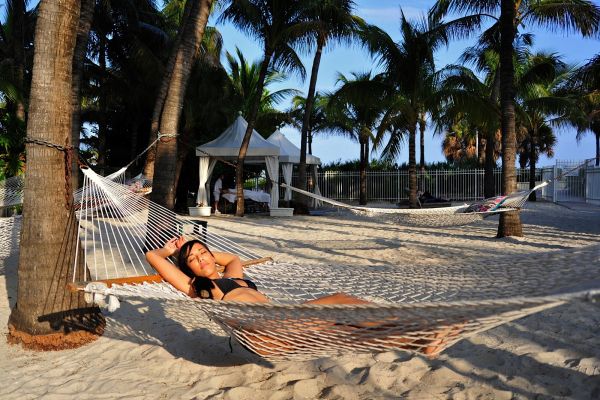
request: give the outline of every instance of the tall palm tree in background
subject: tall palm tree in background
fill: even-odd
[[[516,171],[515,167],[516,153],[515,102],[514,104],[515,89],[513,61],[514,43],[518,30],[525,26],[536,25],[548,28],[561,29],[568,33],[577,31],[584,36],[590,36],[597,33],[600,22],[600,8],[591,1],[585,0],[566,0],[559,2],[548,0],[525,1],[505,0],[488,1],[438,0],[430,13],[439,18],[449,14],[461,16],[455,20],[442,25],[448,34],[457,37],[463,37],[480,29],[484,21],[498,22],[500,34],[500,87],[502,146],[502,192],[506,194],[516,191]],[[510,212],[501,214],[497,237],[522,236],[522,226],[518,212]]]
[[[552,126],[572,114],[571,110],[575,105],[571,98],[556,94],[564,85],[571,72],[556,54],[530,54],[522,64],[516,66],[516,95],[517,129],[525,135],[521,140],[516,141],[521,144],[518,149],[520,161],[529,164],[530,169],[529,180],[529,186],[531,190],[536,184],[535,178],[536,164],[540,154],[544,153],[548,156],[554,156],[553,147],[556,143],[556,138],[553,131]],[[536,193],[532,192],[528,200],[536,201]],[[521,149],[527,150],[521,153]]]
[[[298,0],[289,1],[267,0],[232,0],[230,4],[223,12],[219,20],[231,22],[241,30],[257,40],[262,44],[264,53],[260,68],[258,81],[256,87],[256,93],[262,93],[267,74],[270,68],[283,71],[293,71],[298,73],[303,80],[305,76],[305,69],[293,47],[295,43],[307,37],[309,27],[307,23],[306,3]],[[238,157],[236,169],[236,179],[237,201],[236,216],[244,216],[243,177],[243,166],[252,132],[255,126],[260,104],[259,99],[255,99],[247,118],[248,124]]]
[[[170,82],[160,118],[160,130],[162,134],[176,136],[179,131],[180,119],[188,80],[195,61],[199,58],[201,45],[213,0],[200,0],[192,2],[188,18],[181,30],[181,41],[175,49],[174,55],[175,59],[174,66],[169,78]],[[150,196],[151,200],[169,209],[173,209],[175,205],[177,161],[177,140],[172,139],[158,143],[155,165],[155,172],[153,178],[153,189]]]
[[[353,0],[309,0],[310,4],[308,12],[313,35],[310,41],[311,46],[317,45],[312,65],[308,91],[304,108],[305,113],[301,128],[300,149],[300,161],[298,167],[299,188],[306,190],[306,155],[309,131],[311,131],[311,116],[315,101],[316,86],[323,49],[330,43],[336,41],[344,41],[349,42],[356,33],[359,27],[364,25],[364,21],[358,17],[352,14],[355,4]],[[308,199],[304,196],[299,196],[298,201],[306,207]]]
[[[226,53],[230,78],[239,112],[247,119],[255,103],[258,102],[259,106],[256,118],[255,129],[263,135],[267,135],[273,132],[273,127],[276,126],[289,119],[287,114],[276,109],[275,106],[288,97],[297,95],[301,92],[295,89],[287,88],[272,91],[268,89],[273,85],[280,84],[288,79],[287,75],[272,69],[268,70],[264,80],[262,93],[257,92],[260,75],[261,62],[248,62],[240,50],[236,48],[235,58],[231,53]]]
[[[56,349],[80,346],[93,339],[102,332],[104,321],[97,308],[86,305],[82,295],[68,292],[66,285],[74,279],[82,280],[83,276],[75,276],[71,274],[77,243],[77,224],[71,204],[72,194],[65,152],[71,141],[72,105],[71,97],[72,89],[71,74],[80,10],[80,2],[75,0],[43,1],[39,4],[35,36],[35,48],[27,129],[27,138],[40,140],[66,148],[63,152],[54,147],[31,143],[27,144],[28,165],[26,170],[19,263],[17,300],[9,318],[9,340],[40,349]]]
[[[315,133],[326,133],[329,127],[328,117],[326,112],[327,102],[327,98],[319,93],[317,92],[314,97],[313,105],[310,114],[310,121],[308,125],[307,136],[307,152],[312,155],[312,144]],[[292,106],[289,112],[292,124],[295,128],[302,129],[306,112],[306,98],[301,96],[295,96],[292,100]]]
[[[577,140],[580,140],[583,135],[588,132],[592,132],[595,137],[595,165],[600,166],[600,54],[598,54],[575,72],[568,85],[568,91],[572,94],[577,97],[577,110],[582,111],[570,118],[569,124],[574,125],[577,129]]]
[[[369,164],[370,142],[374,140],[378,131],[384,131],[387,127],[382,127],[383,117],[387,111],[386,106],[389,102],[389,87],[384,83],[382,75],[371,76],[370,72],[364,73],[352,73],[351,79],[339,73],[337,82],[341,84],[340,88],[328,96],[327,111],[329,122],[329,130],[347,135],[353,140],[357,141],[360,146],[360,166],[359,170],[360,180],[360,187],[359,204],[363,205],[367,204],[367,190],[366,171]]]
[[[410,22],[401,10],[400,29],[402,37],[399,43],[394,42],[389,35],[377,27],[369,26],[363,28],[361,35],[364,44],[371,53],[378,57],[388,84],[398,92],[397,100],[398,111],[397,116],[403,121],[392,125],[403,128],[395,131],[399,134],[407,133],[409,145],[409,202],[412,208],[417,206],[416,142],[416,133],[419,126],[424,120],[424,115],[437,107],[433,104],[435,89],[435,67],[434,52],[440,46],[447,43],[447,38],[444,31],[438,29],[439,20],[433,17],[416,22]],[[389,150],[394,149],[400,150],[398,146],[388,146]],[[391,137],[397,143],[400,141]]]

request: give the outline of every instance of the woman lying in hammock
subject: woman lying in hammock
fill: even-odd
[[[165,243],[164,247],[146,252],[146,258],[152,267],[156,269],[163,279],[179,290],[193,298],[265,303],[270,301],[256,286],[252,281],[243,278],[243,266],[238,256],[229,253],[211,252],[205,244],[197,240],[191,240],[186,242],[184,237],[170,239]],[[423,343],[415,347],[413,343],[401,338],[393,338],[393,345],[412,350],[416,350],[428,355],[434,355],[440,352],[445,346],[444,338],[457,335],[456,329],[452,327],[435,332]],[[303,304],[367,304],[371,302],[343,293],[337,293],[306,302]],[[178,267],[172,264],[167,258],[177,254]],[[218,271],[217,265],[223,265],[224,269],[222,276]],[[262,342],[267,340],[272,343],[271,339],[256,336]],[[371,323],[367,323],[356,327],[369,328]]]

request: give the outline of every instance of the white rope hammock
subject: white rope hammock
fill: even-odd
[[[296,264],[268,262],[247,267],[244,272],[272,302],[254,303],[192,299],[164,282],[150,277],[132,278],[129,282],[120,278],[152,274],[153,270],[146,262],[144,255],[146,249],[159,247],[168,239],[178,234],[203,239],[213,249],[235,253],[245,260],[258,259],[257,254],[210,231],[196,222],[179,216],[88,169],[84,172],[84,190],[77,213],[81,251],[78,255],[91,274],[85,287],[89,299],[113,309],[119,306],[117,298],[149,298],[178,303],[179,314],[189,322],[205,320],[207,316],[248,349],[270,360],[291,359],[299,360],[338,355],[345,352],[369,352],[396,349],[418,352],[437,353],[466,337],[518,318],[576,299],[586,298],[600,290],[600,246],[527,257],[509,257],[493,265],[483,261],[475,265],[439,265],[423,268],[409,266],[386,266],[370,267]],[[341,292],[367,300],[372,304],[336,305],[306,305],[305,301]]]
[[[15,176],[6,179],[0,182],[0,207],[8,207],[17,205],[22,204],[23,198],[24,180],[22,176]]]
[[[507,196],[498,208],[483,212],[479,212],[469,211],[470,205],[466,204],[455,206],[434,208],[414,209],[390,208],[379,208],[351,205],[324,197],[280,182],[281,187],[289,188],[294,191],[312,198],[337,207],[346,209],[356,214],[371,217],[377,217],[385,221],[415,226],[433,227],[454,226],[466,225],[504,212],[520,210],[526,202],[529,195],[534,191],[548,185],[550,181],[545,181],[529,190],[515,192]]]

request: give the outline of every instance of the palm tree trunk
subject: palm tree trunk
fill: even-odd
[[[79,22],[73,60],[72,87],[72,119],[71,142],[74,149],[73,151],[71,177],[71,185],[75,190],[79,184],[79,170],[77,161],[80,141],[81,121],[81,83],[83,71],[83,66],[86,55],[89,33],[93,17],[95,0],[82,0],[81,5]]]
[[[420,142],[420,168],[421,172],[424,172],[425,168],[425,158],[424,154],[425,150],[425,140],[424,138],[426,126],[425,115],[424,113],[421,113],[419,117]]]
[[[409,204],[411,208],[417,208],[417,186],[416,163],[416,126],[412,126],[409,130],[409,164],[408,162],[409,169]]]
[[[189,17],[193,1],[186,1],[182,20],[180,33],[176,40],[171,54],[166,65],[162,81],[158,91],[153,110],[151,122],[151,126],[148,145],[154,142],[158,136],[161,115],[171,82],[171,79],[177,58],[178,50],[181,44],[181,37],[183,33],[183,29],[188,22]],[[158,145],[148,150],[145,163],[143,169],[143,174],[147,179],[152,179],[154,175],[154,169]]]
[[[536,153],[537,141],[537,129],[534,129],[531,134],[530,144],[529,149],[529,164],[530,168],[529,175],[529,188],[532,189],[535,187],[536,182],[535,177],[537,157]],[[528,201],[536,201],[536,193],[534,190],[529,196]]]
[[[66,286],[73,278],[81,279],[82,275],[72,276],[75,250],[77,245],[77,225],[71,205],[72,195],[68,173],[70,167],[64,152],[53,147],[27,142],[26,147],[28,158],[25,181],[22,226],[19,263],[17,300],[9,319],[9,341],[22,343],[29,348],[44,349],[58,349],[78,346],[95,339],[102,332],[104,320],[97,308],[86,304],[82,295],[68,292]],[[72,87],[71,76],[74,50],[80,10],[80,3],[75,0],[44,1],[39,4],[35,36],[35,47],[27,135],[29,139],[40,139],[56,145],[68,147],[70,143],[72,116]]]
[[[236,211],[236,216],[240,217],[244,216],[244,206],[243,185],[244,181],[243,170],[243,166],[252,132],[254,128],[255,121],[258,114],[261,96],[259,94],[251,107],[247,122],[249,123],[243,139],[238,156],[236,168],[236,198],[237,202]],[[269,49],[268,45],[264,47],[266,48],[264,58],[262,62],[256,87],[256,93],[261,94],[264,88],[264,83],[273,52]]]
[[[108,121],[108,109],[107,105],[108,97],[107,89],[105,83],[107,74],[106,57],[106,37],[100,37],[99,61],[100,73],[101,75],[99,81],[99,110],[98,133],[98,156],[97,160],[99,172],[101,175],[105,175],[106,159],[105,155],[106,153],[107,127]]]
[[[16,84],[20,92],[24,94],[25,64],[25,56],[24,52],[25,46],[24,28],[25,24],[25,4],[24,0],[13,0],[12,3],[14,16],[14,20],[12,21],[13,37],[13,47],[16,78]],[[16,118],[24,122],[26,117],[25,106],[23,99],[16,102]]]
[[[189,18],[182,30],[181,42],[177,52],[168,92],[164,105],[161,117],[160,132],[167,135],[177,135],[185,93],[192,67],[198,58],[201,44],[213,0],[200,0],[193,3]],[[162,142],[158,145],[155,163],[155,172],[153,178],[153,189],[151,195],[151,200],[169,209],[174,209],[177,182],[175,180],[176,170],[177,140],[173,138]]]
[[[484,166],[484,197],[487,198],[492,197],[496,195],[496,189],[494,173],[494,169],[496,168],[495,155],[495,139],[496,133],[493,129],[489,129],[486,133],[485,159]]]
[[[315,99],[316,85],[323,47],[324,47],[326,42],[325,37],[322,33],[319,33],[317,39],[317,49],[313,61],[309,86],[308,92],[305,105],[305,113],[303,117],[303,121],[301,133],[300,156],[300,161],[298,167],[298,171],[299,185],[301,189],[306,190],[306,153],[307,149],[308,133],[311,129],[310,122]],[[305,196],[298,196],[298,201],[303,205],[308,206],[308,198]]]
[[[516,30],[514,24],[516,11],[514,0],[501,0],[500,31],[501,35],[500,58],[500,79],[502,146],[502,194],[510,194],[516,190],[516,170],[515,166],[516,152],[516,129],[515,125],[514,82],[513,47]],[[516,236],[522,236],[522,225],[518,211],[501,213],[498,230],[497,237]]]
[[[367,136],[365,139],[360,139],[360,169],[359,176],[360,181],[359,204],[362,205],[367,205],[367,179],[366,174],[368,163],[368,156],[369,140]]]

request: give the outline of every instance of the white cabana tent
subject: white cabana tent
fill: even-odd
[[[300,149],[287,139],[282,132],[278,128],[267,140],[267,141],[278,146],[280,150],[279,161],[281,165],[284,180],[287,185],[291,185],[293,168],[293,164],[300,164]],[[306,154],[306,164],[311,167],[309,172],[313,174],[314,186],[314,193],[320,195],[321,195],[318,184],[317,175],[317,166],[321,164],[320,158],[310,154]],[[292,197],[291,189],[286,188],[284,200],[289,201]],[[314,199],[315,206],[320,206],[321,201]]]
[[[197,203],[209,205],[209,198],[207,184],[210,180],[217,159],[236,160],[248,125],[247,121],[240,115],[236,119],[219,137],[210,142],[197,147],[196,154],[199,158],[199,187],[197,197]],[[257,132],[253,130],[245,159],[246,163],[255,163],[264,162],[267,168],[267,172],[273,183],[271,190],[271,197],[270,208],[278,208],[279,157],[280,151],[279,147],[269,142],[265,139]]]

